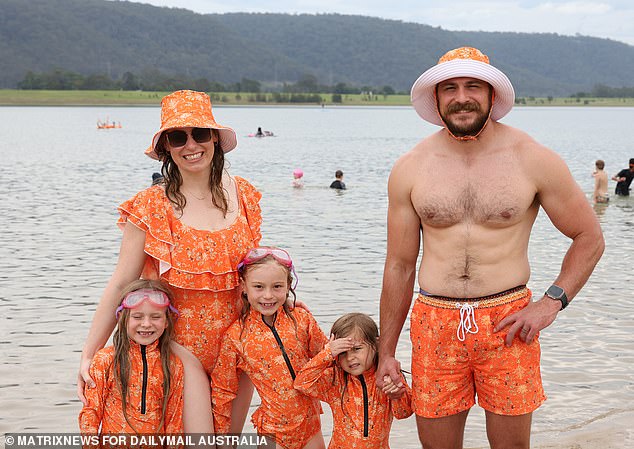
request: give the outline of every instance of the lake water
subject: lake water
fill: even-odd
[[[0,433],[26,431],[75,431],[80,404],[75,395],[75,378],[80,352],[96,303],[115,265],[121,233],[115,225],[117,205],[148,185],[159,164],[142,155],[159,123],[159,108],[12,107],[0,109],[2,170],[0,192],[3,202],[0,274],[0,301],[3,319],[0,328]],[[337,317],[349,311],[364,311],[377,318],[386,240],[387,177],[395,160],[419,140],[438,129],[420,120],[412,108],[225,107],[215,109],[216,119],[237,129],[239,148],[228,155],[232,174],[247,178],[263,192],[264,243],[287,247],[297,263],[299,278],[298,294],[309,306],[326,332]],[[595,208],[605,234],[607,249],[590,280],[572,304],[542,336],[542,372],[548,400],[534,415],[533,440],[545,439],[565,429],[581,428],[606,416],[634,410],[634,306],[632,302],[634,214],[634,200],[613,197],[609,205]],[[631,136],[634,108],[516,108],[503,121],[523,129],[564,157],[578,183],[588,195],[592,192],[594,160],[604,158],[609,176],[624,168],[634,153]],[[529,287],[539,294],[555,279],[569,243],[540,211],[531,240],[529,254],[533,272]],[[392,448],[418,448],[414,418],[394,423]],[[467,423],[466,447],[486,446],[483,411],[475,406]],[[409,324],[405,326],[397,352],[406,370],[410,366]],[[342,169],[349,189],[343,193],[328,188],[336,169]],[[291,189],[292,170],[298,166],[304,170],[305,189]],[[122,122],[123,129],[96,130],[96,120],[108,118]],[[259,126],[274,132],[278,137],[259,139],[245,137]],[[327,413],[324,418],[324,431],[327,436],[331,426]]]

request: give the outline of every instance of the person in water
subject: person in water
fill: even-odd
[[[333,413],[333,429],[329,449],[349,447],[359,449],[389,449],[389,437],[393,418],[402,419],[412,416],[411,401],[411,391],[403,377],[397,386],[386,376],[386,383],[382,389],[377,387],[375,374],[378,363],[378,345],[379,337],[377,325],[370,316],[360,313],[349,313],[336,320],[331,329],[330,341],[320,353],[309,361],[299,372],[294,382],[295,388],[304,393],[328,403]],[[392,398],[388,395],[398,392],[403,385],[405,389],[398,398]]]
[[[138,280],[133,282],[122,291],[120,304],[115,314],[118,323],[113,338],[113,345],[100,350],[93,357],[90,368],[90,375],[96,383],[96,387],[86,390],[86,402],[79,415],[79,427],[82,434],[118,434],[125,433],[148,434],[171,434],[183,432],[182,416],[183,406],[183,367],[181,361],[171,352],[171,341],[178,312],[172,305],[173,299],[172,293],[163,281]]]
[[[302,188],[304,185],[303,177],[304,173],[302,172],[304,171],[299,168],[295,168],[293,172],[293,176],[292,185],[295,188]]]
[[[279,447],[286,449],[323,449],[325,445],[321,431],[320,417],[321,409],[318,401],[301,393],[292,386],[296,374],[309,360],[322,350],[327,340],[313,316],[305,309],[293,306],[294,301],[289,300],[290,294],[295,298],[293,283],[294,266],[291,257],[285,250],[274,247],[259,247],[251,249],[239,266],[242,286],[243,309],[240,318],[229,327],[224,337],[218,360],[212,374],[212,390],[215,432],[224,433],[230,430],[232,402],[238,392],[240,373],[246,373],[252,381],[261,399],[261,404],[252,415],[252,422],[259,435],[271,435]]]
[[[345,190],[346,186],[344,182],[343,183],[343,178],[344,174],[341,170],[337,170],[335,173],[335,177],[336,179],[330,184],[330,188],[335,189],[341,190]]]
[[[612,180],[617,181],[617,184],[615,188],[615,194],[619,196],[629,196],[630,186],[634,178],[634,158],[629,159],[629,168],[623,169],[616,175],[612,177]]]
[[[608,186],[608,174],[604,171],[605,163],[603,160],[597,160],[595,163],[595,171],[593,175],[595,182],[593,194],[593,202],[597,204],[600,203],[609,203]]]
[[[164,178],[162,174],[157,172],[154,172],[152,175],[152,184],[150,185],[156,185],[161,183],[164,182]]]
[[[376,379],[380,387],[387,374],[395,384],[402,376],[394,352],[411,304],[415,278],[421,288],[411,312],[412,370],[412,403],[423,448],[462,449],[467,416],[476,399],[485,412],[487,435],[491,448],[529,448],[532,413],[546,400],[541,382],[539,333],[552,324],[587,281],[604,250],[603,235],[595,213],[560,156],[521,131],[499,122],[514,106],[515,94],[508,76],[490,64],[488,57],[475,48],[463,47],[449,51],[415,81],[410,94],[414,108],[423,119],[443,128],[422,140],[394,164],[388,183],[387,250],[380,303],[379,365]],[[528,247],[531,230],[541,206],[556,228],[572,241],[553,285],[533,301],[527,285],[530,273]],[[422,260],[416,277],[416,266],[422,246]]]

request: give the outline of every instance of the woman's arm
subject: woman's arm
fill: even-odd
[[[90,364],[94,354],[106,344],[116,324],[115,311],[119,304],[120,294],[123,288],[133,281],[139,279],[146,257],[144,250],[145,240],[145,232],[128,222],[124,229],[117,266],[106,287],[95,312],[89,332],[83,347],[78,378],[78,395],[82,403],[86,404],[86,399],[84,395],[84,385],[91,389],[95,384],[89,373]]]

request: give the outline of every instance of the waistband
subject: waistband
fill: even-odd
[[[524,284],[504,291],[490,295],[473,298],[456,298],[432,295],[421,289],[417,300],[425,304],[436,307],[451,309],[459,308],[466,303],[479,308],[483,308],[492,307],[509,303],[526,297],[531,295],[531,291]]]

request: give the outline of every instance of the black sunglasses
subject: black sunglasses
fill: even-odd
[[[184,146],[187,142],[189,134],[185,131],[181,130],[174,130],[165,133],[168,141],[171,146],[175,148]],[[193,128],[191,131],[191,135],[195,142],[200,143],[205,143],[210,141],[212,136],[210,128]]]

